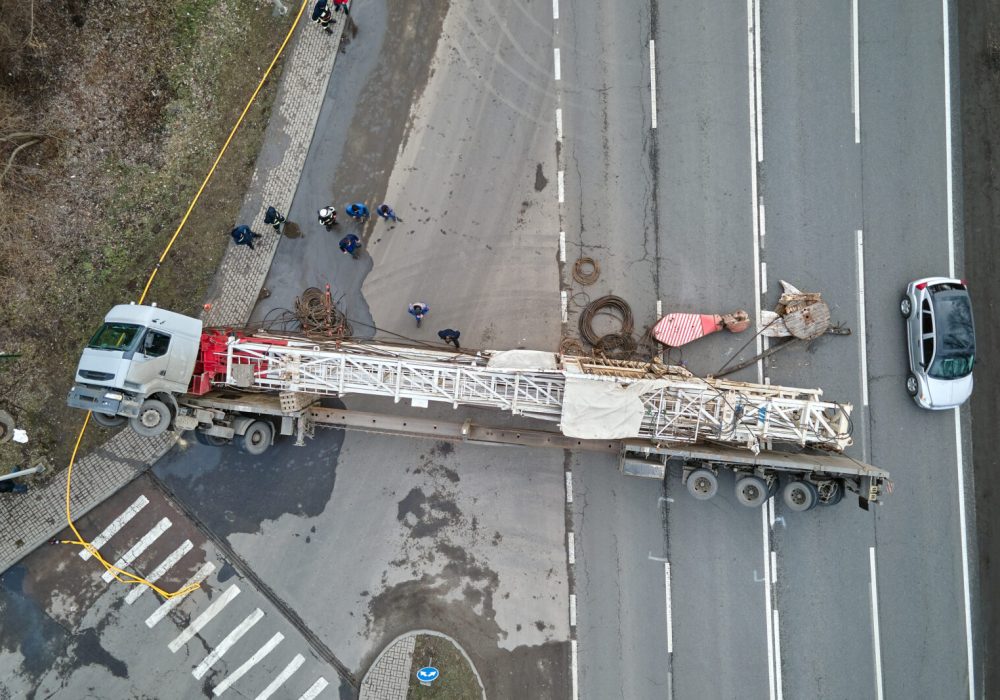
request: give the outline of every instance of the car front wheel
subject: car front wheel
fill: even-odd
[[[904,318],[909,318],[912,312],[912,303],[908,297],[903,297],[900,302],[900,312]]]
[[[911,397],[917,395],[919,386],[917,379],[914,375],[909,375],[906,380],[906,389],[908,393]]]

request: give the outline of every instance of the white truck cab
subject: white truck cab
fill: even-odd
[[[155,435],[165,430],[176,410],[175,394],[182,394],[188,390],[200,343],[202,327],[201,321],[154,306],[124,304],[113,307],[83,352],[76,373],[75,382],[67,401],[69,406],[92,411],[96,420],[103,425],[115,425],[132,418],[132,427],[142,434]]]

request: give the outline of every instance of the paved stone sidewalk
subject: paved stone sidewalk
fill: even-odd
[[[264,210],[271,204],[287,214],[295,194],[346,23],[339,20],[330,36],[310,22],[307,8],[285,55],[285,64],[263,146],[242,210],[243,221],[263,235],[254,248],[229,246],[208,299],[212,306],[204,316],[205,324],[241,326],[248,321],[271,264],[279,239],[263,221]],[[101,447],[74,465],[71,504],[74,519],[83,515],[145,471],[174,445],[177,436],[172,432],[155,439],[142,438],[125,428]],[[6,570],[65,527],[65,478],[60,478],[25,495],[5,494],[0,498],[0,573]],[[76,426],[66,426],[66,440],[75,440]]]
[[[381,653],[367,673],[360,688],[360,700],[406,700],[408,692],[409,678],[417,633],[410,633],[398,638]]]

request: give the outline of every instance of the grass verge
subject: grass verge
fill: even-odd
[[[478,700],[483,697],[483,692],[471,666],[462,653],[446,638],[433,635],[418,635],[416,639],[407,698],[411,700]],[[415,673],[424,666],[432,666],[440,670],[440,676],[429,686],[420,685]]]

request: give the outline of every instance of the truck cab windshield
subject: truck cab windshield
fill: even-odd
[[[107,350],[115,350],[125,352],[135,349],[144,328],[140,325],[121,323],[104,323],[91,339],[87,347],[92,349]]]

